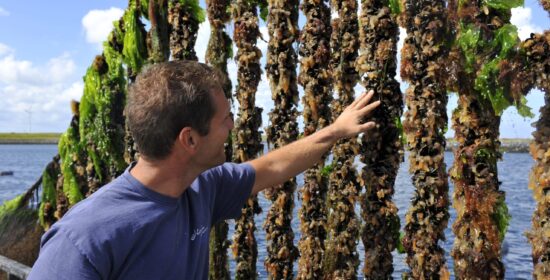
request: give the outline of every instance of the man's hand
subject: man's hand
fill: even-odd
[[[379,101],[368,104],[375,92],[371,91],[368,94],[364,93],[345,109],[334,123],[320,130],[313,134],[296,141],[249,162],[256,171],[256,178],[252,193],[255,194],[266,188],[272,187],[282,183],[304,171],[320,161],[323,155],[340,139],[354,136],[360,133],[366,132],[371,128],[375,126],[374,122],[361,123],[376,107],[380,105]]]
[[[375,126],[375,122],[369,121],[371,122],[361,123],[374,109],[380,105],[380,101],[376,101],[369,104],[369,102],[372,98],[374,91],[370,90],[369,93],[364,93],[345,109],[332,125],[338,138],[345,138],[354,136],[367,131]]]

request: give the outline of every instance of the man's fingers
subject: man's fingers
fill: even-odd
[[[359,108],[363,108],[366,104],[368,104],[374,94],[374,91],[372,90],[370,90],[366,96],[359,99],[356,106]]]
[[[364,107],[360,109],[360,113],[363,115],[365,115],[372,111],[373,110],[381,104],[381,102],[380,101],[376,101],[372,103],[371,103]]]
[[[350,108],[354,108],[360,99],[362,99],[366,94],[367,93],[362,93],[359,97],[354,100],[348,107]]]
[[[364,132],[365,132],[375,127],[376,125],[376,123],[372,121],[366,123],[361,125],[361,131]]]
[[[349,106],[350,108],[354,108],[358,106],[360,102],[361,102],[367,97],[370,95],[372,95],[372,89],[371,91],[362,93],[359,97],[354,100]],[[370,100],[370,97],[369,98]]]

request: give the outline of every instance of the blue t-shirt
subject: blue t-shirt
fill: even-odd
[[[202,173],[179,198],[168,197],[148,189],[131,175],[128,169],[119,177],[76,205],[42,237],[40,255],[33,267],[28,279],[177,279],[208,279],[208,267],[209,235],[211,226],[219,221],[240,216],[242,206],[250,195],[255,178],[254,169],[248,164],[237,164],[227,163]]]

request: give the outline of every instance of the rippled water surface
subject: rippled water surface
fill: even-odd
[[[534,162],[529,154],[509,154],[503,155],[503,160],[499,164],[499,178],[502,182],[501,189],[506,192],[506,201],[512,217],[508,231],[505,238],[505,245],[507,253],[504,257],[504,263],[506,267],[506,279],[531,279],[532,268],[530,252],[530,247],[524,234],[531,226],[531,216],[535,206],[532,196],[532,192],[527,188],[529,172]],[[0,202],[10,199],[24,191],[36,181],[45,166],[57,152],[57,145],[0,145],[0,171],[14,171],[14,176],[0,176]],[[413,193],[413,189],[408,171],[408,163],[406,159],[400,169],[396,184],[396,193],[394,198],[399,209],[399,216],[403,221]],[[261,228],[270,203],[260,195],[260,204],[264,210],[261,214],[256,217],[257,231],[259,258],[257,266],[260,280],[266,278],[266,272],[262,264],[266,254],[265,232]],[[404,261],[405,256],[394,253],[395,279],[400,279],[401,273],[406,271],[407,267]],[[454,238],[449,226],[446,233],[447,239],[444,243],[444,247],[447,253],[447,261],[452,271],[452,260],[449,254]],[[296,233],[295,241],[299,241],[299,221],[297,213],[301,202],[296,197],[293,223],[293,227]],[[446,153],[446,163],[449,168],[452,163],[452,153]],[[358,247],[361,259],[363,258],[363,243],[359,242]],[[450,225],[454,222],[455,213],[452,207]],[[232,234],[234,224],[230,223],[230,234]],[[302,183],[301,175],[297,180]],[[453,186],[449,185],[452,193]],[[230,269],[234,269],[233,262]]]

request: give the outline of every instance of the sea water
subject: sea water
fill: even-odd
[[[531,226],[531,218],[535,205],[531,190],[527,188],[529,173],[534,163],[530,155],[526,153],[504,153],[502,161],[499,162],[499,179],[502,183],[501,189],[506,192],[506,201],[512,218],[504,241],[505,253],[503,259],[506,270],[506,279],[531,279],[532,268],[531,249],[524,234]],[[57,153],[57,145],[0,145],[0,171],[14,171],[13,176],[0,176],[0,203],[22,193],[32,185],[39,177],[47,164]],[[403,229],[404,225],[404,217],[410,203],[414,189],[408,170],[408,161],[406,157],[400,168],[396,182],[394,200],[398,207]],[[257,267],[260,279],[267,279],[267,272],[262,264],[267,254],[266,247],[265,232],[262,227],[270,202],[260,195],[260,202],[263,212],[255,218],[257,229],[256,236],[258,243],[258,260]],[[454,209],[451,206],[450,211],[451,217],[445,234],[447,238],[442,244],[446,251],[446,259],[452,274],[452,259],[449,253],[452,247],[454,236],[450,228],[456,216]],[[401,273],[408,271],[405,262],[405,255],[394,252],[394,279],[400,279]],[[295,234],[295,245],[300,238],[298,209],[300,208],[300,201],[295,194],[295,205],[292,223]],[[444,157],[448,169],[453,163],[453,153],[447,152]],[[362,262],[364,254],[362,242],[358,240],[358,250]],[[234,230],[234,224],[231,220],[229,237]],[[234,271],[234,264],[230,253],[231,266],[232,274]],[[297,178],[299,184],[303,183],[303,176]],[[450,183],[450,195],[454,187]],[[360,208],[356,207],[357,213],[360,214]],[[297,270],[296,262],[293,269]],[[361,265],[357,271],[361,271]]]

